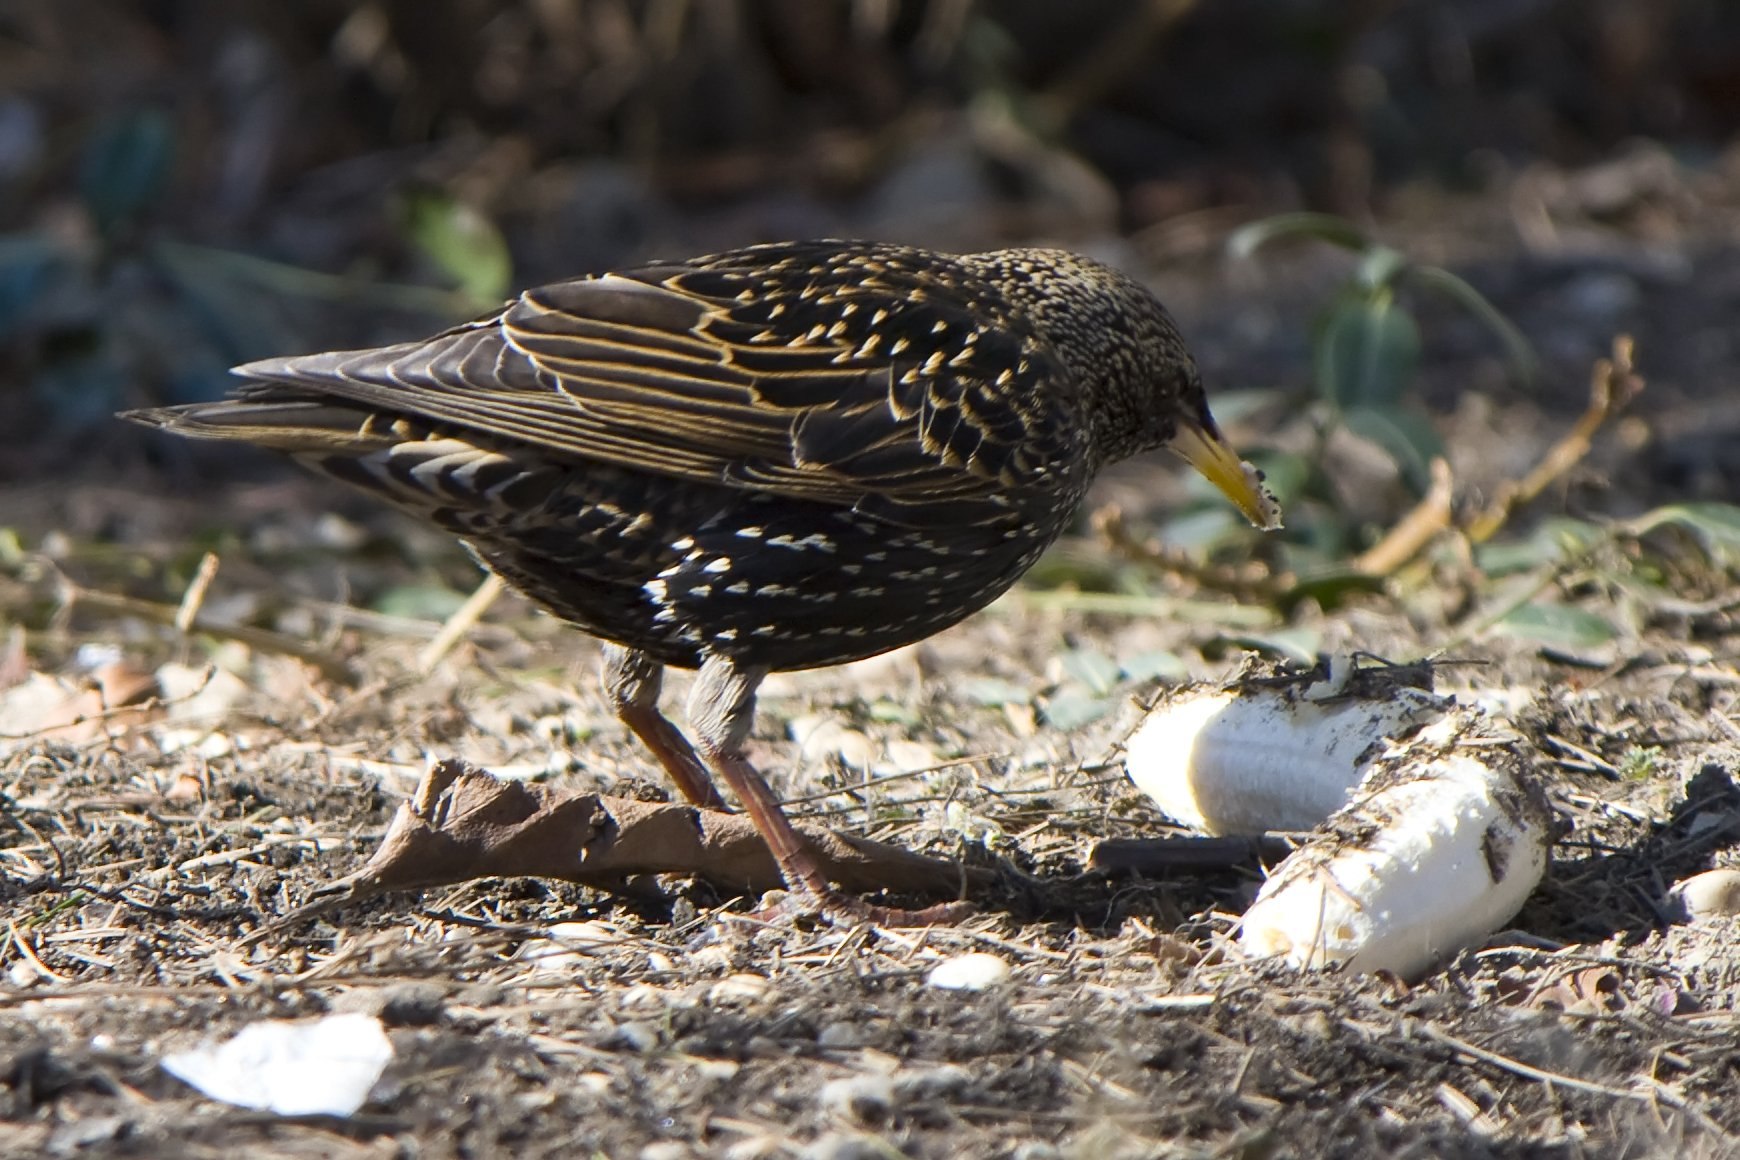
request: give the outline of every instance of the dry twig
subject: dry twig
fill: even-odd
[[[505,583],[498,574],[491,572],[444,624],[439,631],[418,654],[418,668],[425,673],[430,672],[439,662],[480,619],[505,591]]]
[[[1489,507],[1465,526],[1464,533],[1472,543],[1483,543],[1502,528],[1518,508],[1532,501],[1588,454],[1597,431],[1627,406],[1643,388],[1645,380],[1633,369],[1634,342],[1628,334],[1614,338],[1612,358],[1596,360],[1591,372],[1589,404],[1572,429],[1553,446],[1539,463],[1520,481],[1501,490]]]
[[[1431,483],[1426,494],[1412,510],[1390,529],[1380,541],[1355,558],[1352,565],[1358,571],[1375,576],[1388,576],[1415,557],[1452,522],[1453,478],[1448,461],[1435,457],[1430,465]]]

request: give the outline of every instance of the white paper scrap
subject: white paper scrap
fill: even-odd
[[[213,1100],[288,1116],[319,1115],[350,1116],[362,1106],[393,1055],[393,1047],[380,1021],[372,1015],[348,1012],[309,1021],[263,1021],[250,1025],[230,1039],[165,1056],[162,1068]]]

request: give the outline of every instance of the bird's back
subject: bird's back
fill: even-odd
[[[988,603],[1026,569],[1076,509],[1089,474],[1082,424],[1057,354],[996,289],[951,259],[901,247],[800,242],[538,287],[494,313],[416,344],[261,361],[237,369],[250,382],[227,400],[132,415],[181,433],[267,445],[458,534],[491,566],[562,618],[670,663],[693,665],[707,652],[727,652],[776,670],[840,662],[923,637]]]

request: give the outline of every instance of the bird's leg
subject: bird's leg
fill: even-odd
[[[688,802],[701,808],[724,809],[724,803],[706,768],[685,736],[660,711],[657,703],[662,684],[663,667],[643,652],[608,643],[603,646],[602,685],[619,719],[648,747]]]
[[[972,910],[964,903],[944,904],[920,910],[908,910],[871,905],[834,889],[786,816],[781,802],[744,754],[744,745],[753,721],[756,688],[766,674],[766,669],[740,665],[725,656],[710,656],[703,662],[688,701],[689,719],[705,761],[738,797],[763,840],[767,843],[788,885],[812,895],[825,913],[896,926],[955,922]]]

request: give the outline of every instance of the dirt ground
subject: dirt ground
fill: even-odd
[[[366,856],[428,760],[454,754],[499,772],[636,797],[665,791],[596,692],[596,646],[507,597],[427,676],[416,655],[477,578],[455,548],[352,497],[243,457],[158,473],[89,464],[0,496],[0,611],[16,628],[0,655],[0,705],[28,680],[112,680],[81,722],[50,734],[13,721],[0,745],[0,1154],[9,1156],[676,1157],[1714,1157],[1740,1154],[1740,920],[1677,921],[1666,889],[1695,872],[1740,861],[1740,742],[1733,563],[1720,546],[1671,530],[1599,536],[1559,566],[1540,553],[1506,577],[1448,544],[1379,592],[1279,612],[1165,575],[1120,604],[1081,578],[1108,553],[1086,530],[995,608],[924,644],[850,667],[770,679],[755,736],[755,755],[788,799],[831,826],[998,868],[966,923],[918,931],[751,920],[748,905],[693,882],[636,883],[622,896],[534,880],[495,880],[376,900],[250,939]],[[1551,799],[1569,826],[1541,886],[1508,929],[1420,980],[1297,973],[1240,959],[1230,935],[1263,872],[1259,865],[1119,878],[1084,869],[1095,841],[1170,831],[1121,776],[1113,749],[1158,679],[1224,677],[1255,642],[1405,658],[1448,650],[1440,687],[1488,699],[1539,752]],[[1589,365],[1621,330],[1635,334],[1648,390],[1567,479],[1519,516],[1501,539],[1516,546],[1567,533],[1557,516],[1605,529],[1671,502],[1732,499],[1740,409],[1732,320],[1740,314],[1730,202],[1715,201],[1669,238],[1591,228],[1518,249],[1515,204],[1399,208],[1394,239],[1473,278],[1536,343],[1545,366],[1537,389],[1508,386],[1485,334],[1428,306],[1426,395],[1471,503],[1526,471],[1581,410]],[[361,1010],[381,1016],[396,1056],[366,1107],[353,1117],[286,1119],[208,1101],[160,1069],[163,1056],[259,1020]],[[1308,361],[1306,320],[1344,267],[1312,255],[1223,270],[1204,238],[1150,238],[1142,252],[1217,383],[1296,386]],[[1519,578],[1612,626],[1611,640],[1549,639],[1507,630],[1498,616]],[[177,603],[205,550],[221,559],[200,615],[258,631],[181,635],[120,597]],[[1151,524],[1180,497],[1171,464],[1155,459],[1112,473],[1100,498]],[[1008,982],[978,994],[927,987],[929,968],[963,951],[997,954],[1013,969]],[[1286,443],[1299,422],[1285,407],[1257,410],[1233,428],[1241,444]],[[168,708],[106,708],[155,676]],[[557,948],[549,928],[577,922],[585,941]]]

